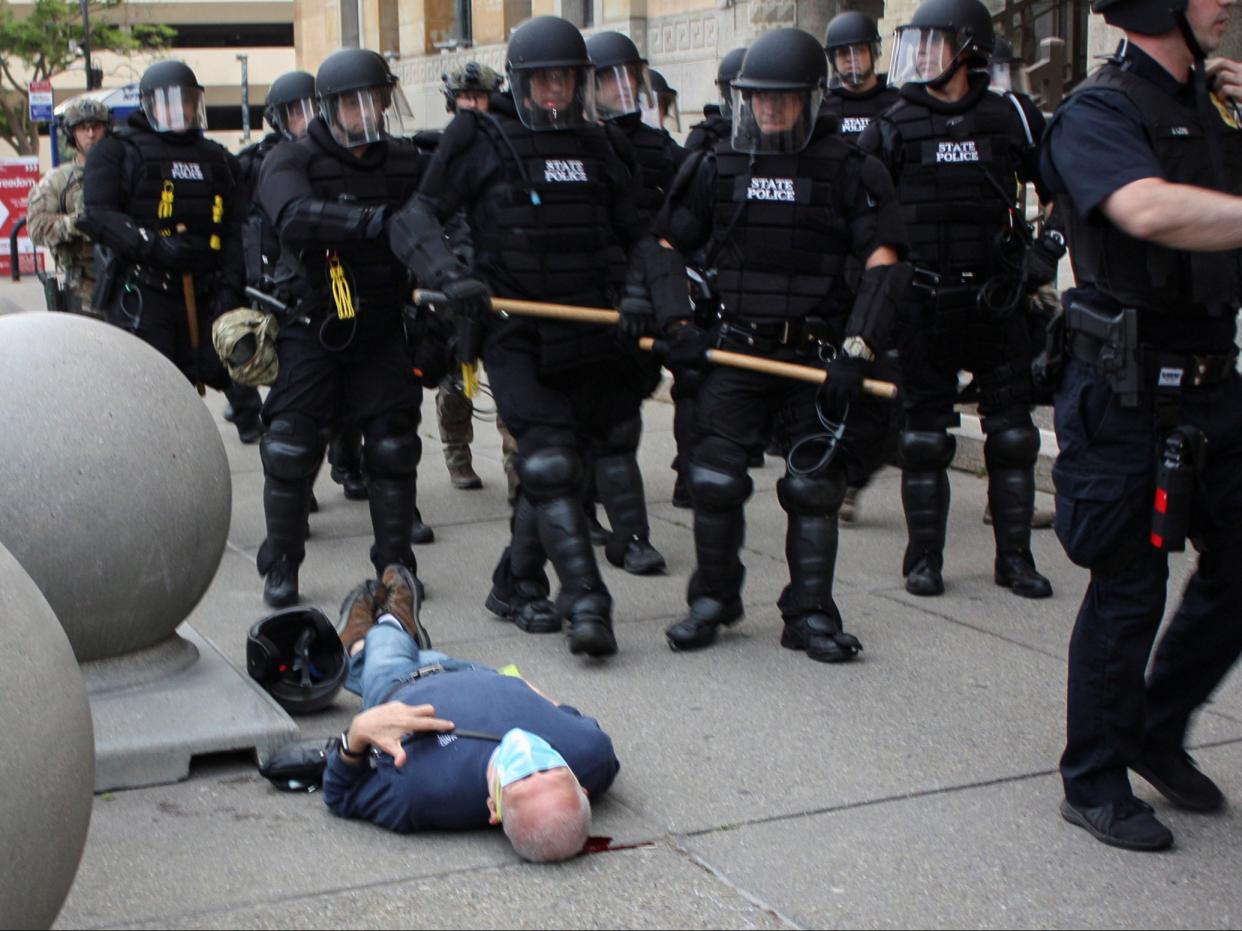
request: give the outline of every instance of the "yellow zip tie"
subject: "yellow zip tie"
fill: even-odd
[[[167,219],[173,217],[174,187],[172,180],[164,181],[159,204],[157,208],[157,216],[161,219]]]
[[[338,254],[334,252],[329,255],[328,267],[330,280],[331,291],[338,319],[351,319],[356,316],[348,281],[345,270],[339,259]]]
[[[209,243],[211,250],[220,251],[222,248],[222,244],[220,236],[214,233],[210,236]]]
[[[473,400],[474,395],[478,394],[478,366],[477,362],[462,362],[462,394]]]
[[[212,220],[213,224],[218,225],[222,224],[224,216],[224,203],[222,195],[217,194],[214,197],[212,208]],[[213,233],[210,237],[209,242],[210,248],[215,251],[220,251],[222,248],[221,238],[218,233]]]

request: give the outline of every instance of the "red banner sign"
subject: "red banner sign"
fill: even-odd
[[[0,277],[6,278],[11,275],[10,238],[15,224],[26,216],[30,192],[40,179],[38,158],[33,156],[0,159]],[[24,228],[17,240],[20,272],[33,275],[36,267],[43,270],[44,264],[43,254],[37,252]]]

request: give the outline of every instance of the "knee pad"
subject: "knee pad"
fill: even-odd
[[[581,486],[583,475],[581,459],[571,447],[551,447],[536,450],[522,457],[518,467],[524,493],[536,502],[574,496]]]
[[[604,454],[619,452],[630,452],[636,450],[641,439],[642,423],[640,417],[635,416],[613,425],[604,436],[602,447]]]
[[[956,449],[956,438],[944,431],[907,431],[900,433],[898,443],[898,460],[901,467],[911,471],[934,471],[945,468],[951,463]]]
[[[1032,466],[1037,459],[1040,446],[1040,434],[1028,417],[1028,423],[985,434],[984,453],[985,464],[1001,468],[1026,468]]]
[[[842,473],[834,471],[819,477],[787,475],[777,482],[778,500],[783,510],[788,514],[816,516],[836,513],[844,498],[846,487],[845,477]]]
[[[313,477],[322,460],[323,446],[319,433],[312,422],[296,418],[277,417],[260,439],[260,456],[265,473],[279,480],[292,482],[303,481]]]
[[[364,427],[366,469],[372,475],[384,477],[411,475],[416,471],[421,454],[421,440],[418,436],[412,421],[407,415],[400,414],[372,419]]]
[[[753,482],[745,471],[726,471],[696,460],[690,466],[688,480],[695,507],[710,511],[722,511],[741,506],[749,497],[753,489]]]

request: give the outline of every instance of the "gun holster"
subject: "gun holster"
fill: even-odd
[[[61,286],[55,275],[49,274],[43,283],[44,294],[47,310],[53,312],[65,312],[69,310],[67,293]]]
[[[1124,407],[1134,407],[1139,404],[1142,387],[1142,367],[1139,361],[1137,310],[1129,307],[1113,314],[1072,301],[1064,313],[1070,355],[1093,366],[1104,376]]]

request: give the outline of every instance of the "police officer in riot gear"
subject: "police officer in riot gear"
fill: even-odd
[[[661,206],[685,153],[666,132],[643,123],[642,110],[656,106],[645,60],[629,37],[617,32],[601,32],[587,40],[588,53],[595,68],[596,104],[599,116],[620,130],[632,147],[641,186],[638,211],[648,226]],[[641,418],[636,410],[632,421],[616,428],[608,443],[594,450],[595,491],[607,514],[611,532],[604,547],[608,561],[638,575],[664,571],[665,558],[651,545],[642,476],[635,456],[641,432]],[[659,379],[659,362],[651,360],[649,388],[653,390]]]
[[[681,132],[681,122],[678,102],[679,92],[671,86],[661,72],[654,69],[649,69],[650,80],[655,96],[657,105],[655,110],[646,114],[649,124],[658,129],[675,132]]]
[[[1190,721],[1242,653],[1242,626],[1236,622],[1242,595],[1242,384],[1236,371],[1235,318],[1242,296],[1242,130],[1235,105],[1209,90],[1203,59],[1219,45],[1231,13],[1229,0],[1094,0],[1093,9],[1126,34],[1115,55],[1076,88],[1050,121],[1040,165],[1068,234],[1076,287],[1064,296],[1067,359],[1055,401],[1059,454],[1054,470],[1057,534],[1071,560],[1091,573],[1070,643],[1066,748],[1059,764],[1065,792],[1062,815],[1106,844],[1137,850],[1163,850],[1174,836],[1132,792],[1126,769],[1135,771],[1178,807],[1205,813],[1222,808],[1225,796],[1185,751]],[[1175,613],[1150,656],[1165,612],[1169,552],[1183,548],[1186,534],[1200,554]]]
[[[699,395],[694,448],[690,469],[697,565],[688,589],[689,615],[666,630],[669,645],[679,651],[711,645],[720,626],[741,618],[743,506],[753,487],[747,471],[749,449],[763,446],[774,432],[791,447],[786,473],[776,486],[789,522],[786,549],[791,580],[778,601],[785,624],[781,644],[825,663],[852,660],[861,646],[845,631],[832,592],[837,544],[837,510],[844,496],[847,465],[874,438],[859,387],[877,352],[885,349],[899,296],[909,279],[909,266],[899,261],[906,246],[892,184],[882,165],[841,139],[832,121],[817,120],[827,82],[827,61],[816,39],[794,28],[766,32],[749,48],[734,83],[733,141],[688,158],[653,232],[683,256],[704,248],[717,270],[724,319],[709,339],[720,347],[794,362],[834,355],[826,388],[730,368],[710,368]],[[648,273],[671,359],[700,360],[709,337],[688,318],[685,288],[674,268],[666,276]],[[851,255],[867,268],[856,293],[847,286],[844,271]]]
[[[732,136],[732,81],[736,75],[746,52],[746,47],[730,50],[719,62],[716,83],[720,95],[719,102],[705,105],[703,121],[691,127],[684,146],[687,151],[712,150],[718,143]]]
[[[614,148],[625,143],[614,128],[595,124],[593,71],[582,36],[571,22],[545,15],[527,21],[513,33],[507,49],[507,77],[511,96],[493,96],[488,113],[461,111],[446,130],[421,191],[393,221],[389,235],[394,248],[429,286],[445,292],[454,313],[476,322],[483,332],[481,353],[502,418],[518,440],[521,483],[512,521],[512,542],[498,566],[488,607],[530,633],[561,630],[562,618],[551,602],[543,564],[550,557],[561,583],[560,605],[569,620],[569,650],[594,656],[612,655],[617,648],[611,620],[612,601],[597,569],[580,498],[585,443],[607,443],[635,417],[642,399],[641,366],[632,354],[620,351],[612,328],[495,317],[490,313],[489,294],[580,305],[609,306],[610,249],[629,246],[641,237],[637,184]],[[445,247],[442,224],[461,208],[467,213],[475,251],[474,268],[467,268]]]
[[[839,120],[843,137],[854,142],[867,127],[872,117],[882,112],[898,100],[897,89],[889,85],[886,75],[877,73],[876,67],[881,51],[881,41],[876,22],[860,11],[846,11],[835,16],[827,26],[824,45],[834,77],[823,110]]]
[[[210,326],[216,314],[240,305],[243,289],[241,228],[245,209],[237,194],[237,160],[221,146],[202,137],[206,124],[204,92],[192,70],[182,62],[169,60],[150,65],[138,83],[142,107],[90,151],[84,175],[85,218],[78,225],[111,253],[98,283],[94,305],[113,323],[134,333],[175,363],[192,382],[222,390],[232,384],[211,345]]]
[[[345,48],[327,57],[315,77],[319,113],[300,140],[279,145],[263,160],[258,201],[279,235],[281,251],[274,286],[290,296],[277,341],[279,372],[262,412],[268,428],[260,444],[265,477],[264,498],[267,536],[258,553],[257,568],[265,578],[264,599],[275,607],[297,601],[311,480],[323,457],[326,428],[334,424],[357,425],[363,434],[374,542],[370,555],[378,576],[391,563],[416,568],[410,535],[415,518],[414,478],[421,448],[416,429],[422,392],[414,377],[405,346],[401,311],[414,283],[407,269],[388,249],[385,232],[390,214],[416,190],[428,159],[414,144],[391,136],[386,128],[396,82],[382,56],[367,50]]]
[[[1027,598],[1049,597],[1051,584],[1036,571],[1029,544],[1039,435],[1032,420],[1031,342],[1023,298],[1040,283],[1026,280],[1025,244],[1016,231],[1024,227],[1023,205],[1018,202],[1018,183],[1034,177],[1034,146],[1040,131],[1014,101],[989,92],[986,67],[993,40],[991,16],[980,0],[923,0],[908,25],[898,28],[890,79],[901,87],[899,103],[873,119],[858,144],[884,161],[895,180],[915,263],[914,297],[904,309],[899,339],[906,417],[897,447],[909,540],[902,565],[909,593],[936,596],[944,591],[942,572],[949,499],[948,469],[956,446],[947,429],[961,420],[954,412],[960,369],[971,370],[978,386],[996,551],[994,581]]]
[[[272,129],[264,138],[239,152],[239,195],[247,206],[247,216],[243,234],[246,284],[270,294],[274,291],[275,268],[280,255],[280,244],[275,230],[265,217],[255,197],[261,166],[268,153],[283,140],[293,141],[304,135],[309,122],[314,116],[314,77],[307,72],[295,71],[279,76],[271,85],[265,99],[264,118]],[[256,442],[261,433],[260,412],[262,404],[257,389],[236,385],[229,391],[230,404],[223,415],[237,426],[244,442]]]

